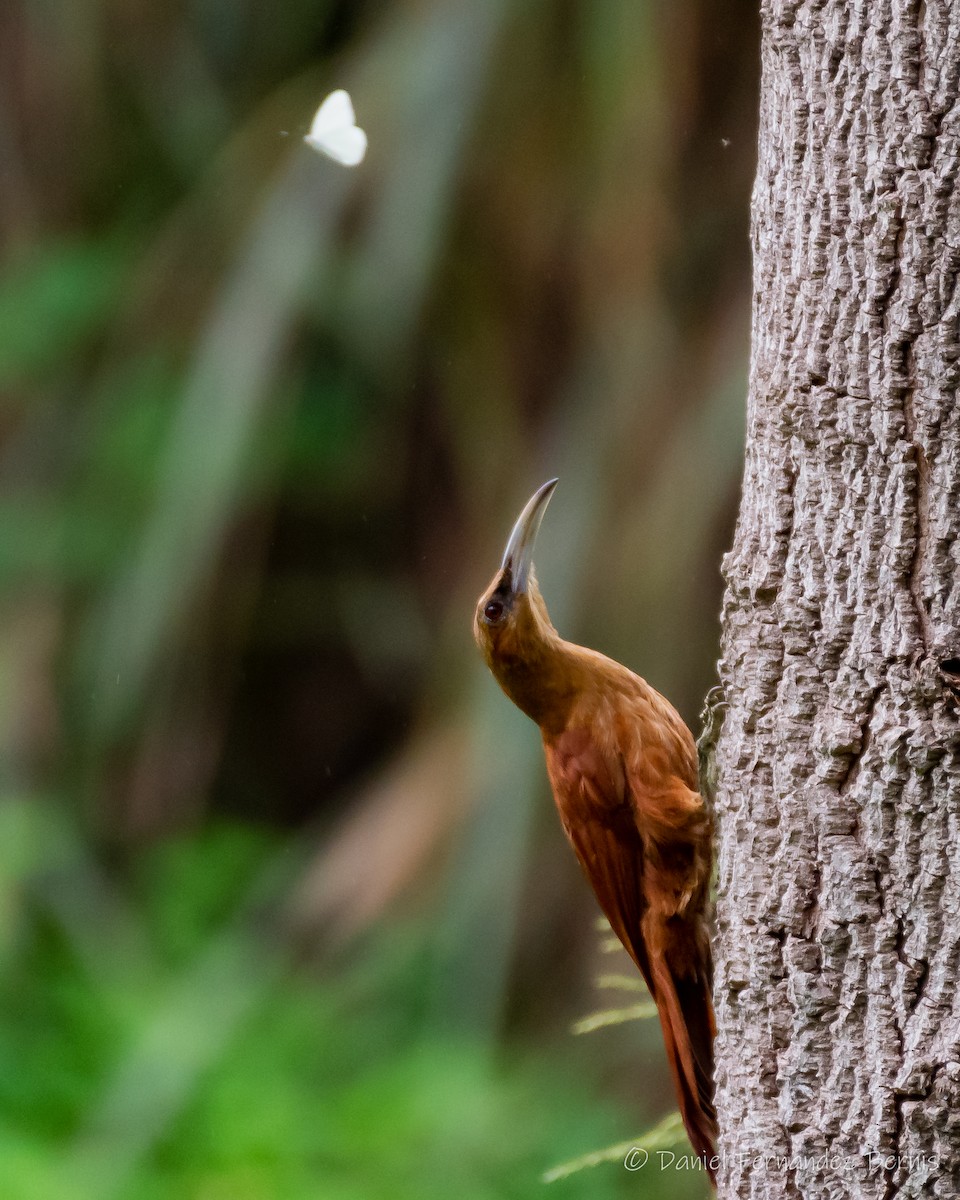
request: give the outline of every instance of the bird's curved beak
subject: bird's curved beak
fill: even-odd
[[[520,514],[509,537],[504,553],[501,568],[505,576],[508,572],[511,590],[516,594],[525,593],[532,563],[533,548],[542,519],[558,480],[554,478],[543,484],[532,496]]]

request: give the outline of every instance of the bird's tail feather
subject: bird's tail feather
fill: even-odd
[[[682,1119],[690,1141],[714,1183],[717,1129],[713,1097],[713,1041],[715,1026],[709,987],[705,978],[676,979],[664,963],[653,975],[653,992],[661,1023],[668,1060],[675,1085]]]

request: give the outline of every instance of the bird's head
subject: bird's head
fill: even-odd
[[[500,567],[493,579],[478,601],[474,623],[474,637],[491,671],[514,701],[528,712],[530,707],[521,701],[524,680],[536,666],[548,642],[557,637],[536,582],[532,559],[535,539],[547,505],[558,481],[553,479],[540,487],[529,500],[517,520],[508,540]]]

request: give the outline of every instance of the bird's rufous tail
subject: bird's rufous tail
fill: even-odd
[[[681,1116],[691,1144],[715,1186],[716,1180],[715,1164],[717,1131],[713,1094],[713,1044],[715,1026],[709,982],[701,973],[692,978],[676,978],[663,961],[654,967],[650,981],[662,1028],[667,1056],[674,1082]]]

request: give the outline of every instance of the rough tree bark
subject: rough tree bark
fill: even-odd
[[[755,296],[747,458],[741,512],[733,552],[725,559],[726,594],[721,675],[729,705],[719,743],[718,1100],[722,1132],[721,1198],[960,1196],[960,542],[960,364],[960,194],[957,189],[960,148],[960,0],[768,0],[763,6],[761,128],[753,213]]]

